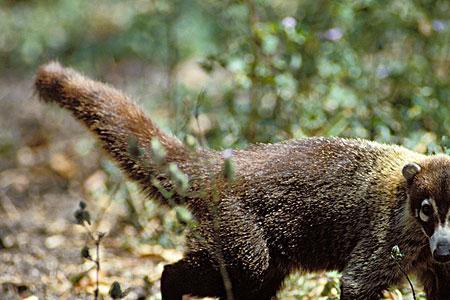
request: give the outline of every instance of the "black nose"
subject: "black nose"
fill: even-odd
[[[447,239],[443,240],[438,241],[436,248],[433,253],[433,256],[436,261],[444,263],[450,261],[450,245]]]

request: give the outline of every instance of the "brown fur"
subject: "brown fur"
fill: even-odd
[[[397,244],[405,255],[403,266],[409,272],[417,272],[430,299],[450,299],[450,269],[447,265],[434,263],[428,244],[428,238],[414,213],[425,191],[436,194],[444,215],[448,209],[448,177],[442,177],[450,171],[450,160],[445,156],[427,157],[398,146],[385,145],[367,141],[335,138],[312,138],[269,145],[256,145],[243,150],[234,150],[235,180],[227,184],[221,173],[224,161],[221,153],[204,149],[189,151],[176,139],[163,133],[123,94],[104,84],[87,79],[81,75],[56,63],[51,63],[40,68],[36,80],[36,89],[43,100],[55,102],[69,110],[102,140],[105,149],[131,178],[139,182],[150,195],[164,200],[158,189],[152,186],[151,179],[157,177],[167,190],[173,187],[168,175],[162,167],[153,162],[149,146],[151,139],[158,138],[167,151],[167,160],[174,163],[189,176],[190,187],[186,193],[174,196],[177,201],[185,201],[200,224],[188,237],[188,249],[184,259],[164,269],[161,285],[163,299],[181,299],[183,294],[226,298],[228,282],[234,299],[269,299],[274,296],[288,274],[297,269],[308,271],[337,270],[342,271],[341,299],[377,299],[383,289],[402,280],[402,274],[390,257],[391,248]],[[416,162],[424,169],[408,182],[402,175],[402,167],[409,162]],[[129,152],[130,138],[134,138],[144,154],[137,158]]]

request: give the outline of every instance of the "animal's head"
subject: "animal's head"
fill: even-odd
[[[442,155],[429,157],[428,159],[419,163],[409,163],[404,166],[402,172],[407,182],[408,192],[412,212],[422,228],[424,233],[428,237],[432,255],[435,261],[442,263],[450,262],[450,162],[450,158]]]

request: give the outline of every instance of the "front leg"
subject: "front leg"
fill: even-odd
[[[369,240],[361,243],[352,253],[349,261],[342,273],[341,282],[341,300],[377,300],[381,298],[382,291],[386,289],[393,284],[398,283],[401,279],[401,273],[390,256],[389,247],[371,244]]]
[[[424,287],[428,300],[446,300],[450,299],[450,264],[441,264],[435,263],[425,270],[420,274],[419,273],[419,278]]]

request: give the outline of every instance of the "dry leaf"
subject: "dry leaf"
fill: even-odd
[[[57,153],[53,155],[52,155],[50,159],[50,167],[59,175],[65,178],[70,179],[76,174],[77,170],[76,164],[65,155],[66,154],[61,153]]]
[[[57,248],[67,241],[63,235],[54,235],[47,238],[46,238],[45,242],[45,246],[49,249],[53,249]]]
[[[105,183],[107,179],[107,176],[104,171],[98,170],[88,177],[84,183],[84,187],[88,192],[93,193],[99,191],[105,191],[106,189]]]
[[[173,263],[180,260],[183,256],[182,252],[179,251],[174,249],[166,249],[161,246],[157,245],[142,245],[135,249],[135,253],[140,256],[143,257],[148,257],[156,259],[158,259],[166,261],[170,263]]]

